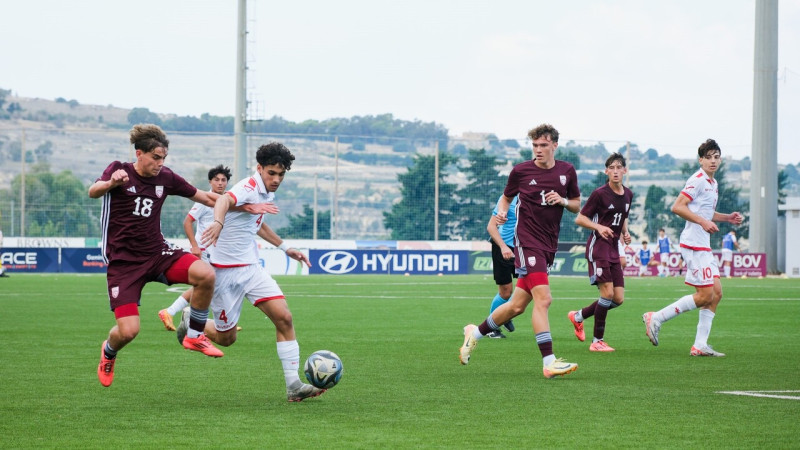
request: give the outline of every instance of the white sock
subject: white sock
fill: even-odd
[[[282,365],[287,388],[295,384],[300,381],[298,373],[300,356],[299,355],[299,346],[296,340],[288,341],[277,342],[277,353]]]
[[[675,302],[667,306],[654,314],[654,316],[659,322],[663,323],[676,317],[680,314],[697,308],[692,295],[686,295]]]
[[[479,330],[479,327],[475,327],[473,330],[473,337],[477,340],[478,340],[484,337]]]
[[[584,319],[582,315],[582,309],[578,309],[573,317],[575,321],[579,323],[583,322]]]
[[[189,305],[189,302],[184,299],[183,296],[179,296],[172,304],[171,306],[167,308],[167,312],[171,315],[174,316],[184,308]]]
[[[725,265],[727,266],[724,266],[724,274],[726,277],[730,276],[731,268],[729,265]]]
[[[554,362],[556,359],[555,355],[553,354],[543,357],[543,366],[547,366]]]
[[[707,343],[715,313],[708,309],[701,309],[699,312],[699,317],[695,342],[694,347],[701,348],[707,346]]]

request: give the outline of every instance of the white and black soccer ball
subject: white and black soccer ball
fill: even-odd
[[[310,384],[318,388],[325,389],[333,388],[340,380],[343,372],[343,368],[341,360],[335,353],[325,350],[321,350],[313,353],[308,357],[305,363],[304,370],[305,375]]]

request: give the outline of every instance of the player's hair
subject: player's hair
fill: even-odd
[[[698,147],[698,155],[701,159],[707,156],[707,154],[715,150],[721,154],[721,148],[715,140],[711,139],[708,139]]]
[[[664,228],[660,228],[659,231],[660,232],[665,231],[665,229]]]
[[[605,162],[605,167],[607,168],[616,161],[619,161],[622,166],[626,168],[626,160],[624,156],[620,153],[619,152],[615,152],[610,155]]]
[[[642,242],[640,243],[644,244],[648,244],[648,241],[646,240],[642,240]]]
[[[209,170],[208,175],[208,180],[210,181],[218,175],[221,174],[225,176],[227,180],[230,180],[232,176],[230,169],[221,164]]]
[[[557,143],[559,138],[559,133],[552,125],[548,124],[542,124],[528,131],[528,137],[532,140],[539,139],[545,135],[549,136],[551,141]]]
[[[269,165],[279,164],[288,171],[291,169],[291,165],[295,158],[289,149],[281,143],[275,142],[271,142],[271,143],[263,145],[259,148],[256,154],[256,161],[263,167]]]
[[[165,133],[159,126],[152,124],[136,124],[130,131],[130,143],[133,144],[135,149],[147,153],[152,152],[155,148],[162,147],[168,150],[169,142]]]

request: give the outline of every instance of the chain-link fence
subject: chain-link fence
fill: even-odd
[[[297,158],[276,196],[281,213],[268,219],[269,224],[287,238],[349,239],[364,240],[480,240],[488,238],[485,228],[494,205],[503,189],[508,174],[515,163],[530,158],[530,145],[523,140],[498,140],[492,135],[481,134],[467,135],[460,139],[407,139],[392,137],[267,134],[248,134],[248,171],[255,171],[255,152],[260,144],[279,140],[292,150]],[[50,236],[83,237],[100,236],[100,201],[88,198],[87,190],[112,160],[133,161],[134,151],[128,144],[128,129],[9,127],[0,125],[0,162],[4,169],[0,174],[0,225],[7,236]],[[200,189],[208,189],[207,171],[218,164],[233,166],[234,139],[231,134],[168,132],[170,150],[166,165]],[[167,238],[183,237],[182,222],[192,203],[186,199],[170,196],[162,212],[162,231]],[[574,214],[564,212],[561,241],[582,242],[587,234],[574,226]],[[582,155],[584,168],[602,168],[603,154]],[[581,171],[581,185],[594,178],[594,172]]]

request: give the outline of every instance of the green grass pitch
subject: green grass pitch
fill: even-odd
[[[723,279],[724,296],[713,325],[710,344],[729,355],[724,358],[690,358],[698,312],[686,313],[663,326],[660,347],[653,347],[645,336],[640,314],[659,308],[692,291],[679,278],[628,278],[625,305],[609,312],[606,339],[617,351],[610,354],[595,354],[575,339],[565,313],[589,303],[598,293],[584,278],[551,278],[554,300],[549,314],[556,355],[580,364],[578,372],[551,380],[542,378],[540,356],[531,331],[530,310],[515,320],[517,331],[504,340],[482,339],[467,366],[460,366],[457,356],[464,324],[482,322],[497,289],[489,276],[301,276],[277,277],[292,309],[303,361],[312,351],[326,349],[339,353],[345,368],[341,383],[320,397],[297,403],[287,403],[272,324],[256,309],[245,305],[238,342],[225,350],[225,358],[213,359],[180,348],[173,333],[165,331],[155,313],[170,304],[179,294],[153,282],[146,287],[141,306],[142,330],[137,339],[119,354],[113,386],[103,389],[96,376],[100,345],[114,321],[107,305],[104,275],[16,275],[0,280],[1,329],[0,352],[0,443],[1,448],[161,448],[166,447],[239,448],[623,448],[797,448],[800,411],[800,279]],[[781,398],[728,395],[720,391],[782,391]],[[593,320],[587,320],[587,334],[590,338]]]

